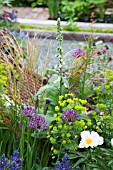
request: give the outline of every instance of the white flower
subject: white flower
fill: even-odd
[[[111,144],[113,147],[113,137],[111,140]]]
[[[102,145],[104,141],[103,142],[103,137],[100,137],[98,133],[93,131],[91,133],[88,131],[85,131],[81,132],[81,138],[82,138],[79,145],[79,148],[86,148],[91,147],[91,148],[95,147],[99,145]]]

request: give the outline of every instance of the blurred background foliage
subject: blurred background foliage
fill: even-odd
[[[111,8],[113,5],[113,0],[77,0],[41,0],[15,0],[12,2],[12,6],[23,6],[40,7],[48,7],[49,9],[50,19],[55,19],[59,17],[63,20],[68,20],[73,21],[75,20],[85,22],[89,22],[90,20],[91,11],[92,12],[94,12],[95,18],[94,16],[95,22],[108,22],[106,21],[105,21],[106,15],[105,17],[105,12],[107,8]],[[108,17],[109,19],[109,16]]]

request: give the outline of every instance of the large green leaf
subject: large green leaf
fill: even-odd
[[[42,87],[41,87],[36,94],[37,95],[38,95],[45,91],[47,89],[52,87],[50,85],[46,85]]]
[[[45,118],[49,125],[52,121],[54,121],[56,119],[48,114],[44,115],[42,114],[38,114]]]

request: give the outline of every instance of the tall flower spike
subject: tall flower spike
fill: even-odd
[[[58,18],[57,23],[57,35],[56,39],[58,40],[58,45],[57,50],[58,54],[57,57],[59,57],[59,65],[60,73],[59,71],[60,81],[60,95],[62,95],[62,83],[63,85],[62,76],[62,71],[63,61],[62,56],[63,52],[62,45],[63,38],[61,32],[60,18]]]
[[[4,153],[0,159],[0,170],[3,170],[9,166],[9,164],[8,160],[5,156],[5,155]]]
[[[15,160],[16,164],[18,164],[19,167],[22,163],[22,159],[20,157],[20,153],[17,151],[15,151],[11,157],[12,162],[14,162]]]
[[[62,159],[62,162],[58,161],[57,160],[56,165],[54,169],[55,170],[71,170],[71,164],[69,158],[68,160],[68,156],[69,155],[65,154]]]

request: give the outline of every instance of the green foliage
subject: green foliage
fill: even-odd
[[[72,97],[74,95],[69,93],[58,97],[58,103],[55,107],[54,110],[55,108],[54,114],[55,122],[52,122],[49,127],[50,129],[48,136],[49,139],[52,145],[51,149],[52,153],[51,153],[53,158],[58,158],[66,152],[67,154],[70,150],[70,152],[74,150],[76,151],[78,148],[78,144],[79,138],[78,134],[83,130],[86,124],[88,118],[86,116],[86,120],[81,116],[82,111],[83,111],[87,108],[83,107],[83,103],[86,103],[87,101]],[[68,120],[63,120],[62,117],[62,112],[66,110],[72,110],[78,113],[79,113],[79,115],[78,119],[75,119],[71,122],[66,121]]]
[[[73,154],[70,154],[69,157],[70,159],[74,159],[74,163],[75,162],[72,168],[73,170],[76,166],[80,166],[81,170],[87,169],[90,170],[94,169],[95,170],[106,170],[107,167],[108,170],[112,170],[113,168],[113,163],[112,158],[113,160],[113,154],[112,149],[107,149],[101,148],[97,147],[99,148],[88,150],[90,151],[86,151],[86,150],[81,153],[82,152],[73,152]]]
[[[34,7],[38,5],[47,5],[47,0],[27,0],[30,4],[31,2],[31,6]]]
[[[24,29],[28,29],[26,28],[30,29],[34,29],[45,30],[49,30],[56,31],[56,27],[52,26],[46,26],[42,27],[44,26],[38,26],[30,25],[22,24],[18,24],[20,25],[16,25]]]
[[[66,1],[62,1],[61,4],[62,4],[61,11],[65,14],[66,18],[73,21],[76,17],[80,22],[81,20],[86,22],[90,21],[90,17],[91,13],[92,12],[94,7],[96,6],[99,10],[99,15],[101,19],[103,19],[105,11],[105,0],[95,1],[81,0],[83,1],[79,0],[75,0],[77,1],[70,0],[72,1],[64,0]],[[96,14],[98,14],[95,11],[93,12]]]
[[[59,0],[48,0],[47,3],[49,10],[49,18],[52,19],[57,19],[58,15],[59,7]]]
[[[14,0],[0,0],[0,6],[3,6],[4,2],[7,2],[9,7]]]

